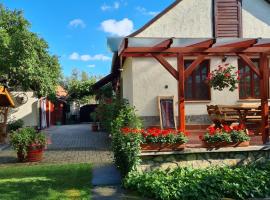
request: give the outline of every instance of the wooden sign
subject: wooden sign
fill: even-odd
[[[160,121],[161,129],[176,129],[176,125],[174,104],[174,96],[165,96],[163,97],[159,96],[158,99],[158,105],[160,117]]]

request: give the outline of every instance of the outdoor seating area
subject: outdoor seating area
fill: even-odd
[[[259,123],[261,120],[261,107],[257,105],[244,105],[240,104],[238,105],[207,105],[207,111],[211,120],[217,125],[224,124],[229,124],[236,122],[243,124],[252,123]]]

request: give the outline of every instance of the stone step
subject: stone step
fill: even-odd
[[[92,185],[94,186],[98,186],[115,185],[120,185],[121,183],[121,177],[120,173],[113,164],[107,164],[109,165],[99,166],[93,167],[93,171]]]

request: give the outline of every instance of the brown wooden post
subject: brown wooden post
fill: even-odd
[[[185,131],[185,100],[184,95],[185,97],[184,88],[184,83],[185,81],[184,74],[185,76],[184,71],[185,71],[184,66],[184,59],[182,54],[178,54],[177,56],[177,60],[178,78],[178,106],[179,128],[181,131]]]
[[[269,71],[268,60],[267,55],[262,53],[261,55],[260,53],[260,72],[261,76],[260,80],[261,104],[261,110],[262,110],[261,114],[262,118],[261,129],[263,143],[265,144],[269,142],[269,126],[268,122],[269,112],[268,102],[269,84]]]

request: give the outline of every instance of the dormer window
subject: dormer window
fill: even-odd
[[[242,37],[242,4],[241,0],[213,0],[214,2],[214,36],[218,38],[219,37]]]

